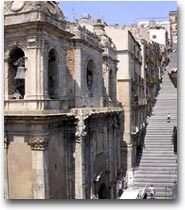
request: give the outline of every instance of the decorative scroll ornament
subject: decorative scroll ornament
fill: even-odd
[[[16,12],[20,11],[23,7],[25,5],[25,1],[12,1],[11,5],[11,9],[10,7],[11,11]]]
[[[74,50],[73,49],[69,49],[67,52],[67,57],[66,55],[67,62],[66,66],[67,65],[68,72],[69,70],[70,75],[74,76],[75,70],[75,66],[73,65],[75,65]]]
[[[48,146],[49,142],[49,139],[46,137],[32,137],[29,142],[29,146],[30,145],[32,150],[46,150]]]
[[[89,116],[82,113],[84,112],[80,111],[78,115],[77,114],[76,118],[78,121],[76,128],[75,136],[76,138],[76,142],[81,143],[83,138],[83,137],[87,135],[87,131],[86,133],[85,128],[86,130],[85,119],[89,118],[87,117]]]
[[[49,14],[56,15],[56,11],[57,13],[55,6],[53,2],[49,2],[49,0],[47,3],[48,11],[51,13]]]

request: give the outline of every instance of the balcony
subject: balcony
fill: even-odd
[[[28,99],[11,99],[9,100],[5,100],[4,103],[4,111],[8,113],[9,112],[13,113],[26,112],[34,112],[48,110],[56,110],[62,112],[67,110],[68,108],[68,100],[61,100],[55,99],[57,100],[45,99],[40,100]]]

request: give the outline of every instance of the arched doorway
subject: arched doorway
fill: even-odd
[[[12,49],[9,55],[9,59],[8,64],[9,67],[8,72],[8,91],[9,97],[10,95],[12,99],[23,99],[25,94],[25,56],[24,52],[21,48],[17,47],[14,47],[16,48]]]
[[[106,186],[104,182],[102,185],[101,183],[98,194],[99,199],[107,199],[108,197],[108,191]]]

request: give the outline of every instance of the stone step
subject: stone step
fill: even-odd
[[[151,159],[156,159],[154,160],[161,159],[168,159],[171,160],[169,159],[177,160],[177,156],[176,158],[175,156],[170,154],[171,155],[154,155],[150,154],[152,155],[148,154],[144,154],[143,156],[142,154],[142,160],[146,159],[150,160]],[[138,158],[140,158],[139,156]]]
[[[170,182],[166,181],[162,184],[159,182],[160,183],[156,182],[151,181],[147,182],[143,181],[145,182],[141,181],[134,181],[134,186],[139,186],[137,187],[146,186],[147,183],[149,185],[154,184],[152,185],[156,188],[154,189],[159,189],[160,186],[161,190],[165,189],[166,188],[172,189],[172,188],[174,185],[174,180],[171,181],[170,179]]]
[[[146,148],[142,151],[146,151],[147,150],[151,152],[152,151],[159,151],[159,149],[162,153],[164,151],[165,152],[166,151],[173,152],[173,146],[172,148],[160,147],[151,148],[153,147],[146,147],[148,148],[144,147]]]
[[[155,138],[146,138],[143,142],[145,146],[149,145],[153,146],[160,145],[158,146],[162,145],[160,146],[166,146],[164,145],[169,146],[173,146],[172,140],[167,138],[165,139],[157,139],[157,137]]]
[[[147,133],[147,135],[145,137],[146,140],[151,140],[158,141],[156,140],[162,141],[166,140],[167,141],[168,140],[169,142],[172,138],[173,132],[168,132],[170,133],[165,133],[161,134],[160,132],[160,134],[154,133]]]
[[[142,163],[146,163],[144,162],[149,163],[147,162],[155,163],[156,161],[161,162],[167,163],[165,162],[174,163],[172,162],[176,163],[177,159],[176,161],[176,158],[172,157],[167,157],[167,158],[165,157],[161,158],[162,157],[156,158],[158,157],[149,157],[151,158],[147,157],[142,158],[139,162]]]
[[[139,160],[144,159],[150,159],[148,160],[152,159],[156,160],[155,159],[157,160],[158,159],[170,159],[168,160],[172,159],[177,161],[177,158],[171,155],[165,155],[161,154],[157,155],[152,155],[151,153],[151,155],[148,153],[146,153],[142,155],[142,158],[138,157]]]
[[[145,163],[147,162],[143,163],[141,162],[139,166],[139,167],[143,167],[148,168],[152,166],[153,168],[154,166],[156,171],[158,167],[159,170],[166,167],[172,167],[173,168],[177,166],[177,163],[173,162],[175,163],[170,163],[166,162],[165,165],[163,162],[159,162]]]
[[[150,171],[146,170],[148,171],[139,170],[135,170],[135,176],[140,175],[157,175],[155,176],[166,175],[173,174],[177,176],[177,171],[175,170],[169,170],[163,171],[159,171],[153,170],[155,171]]]
[[[162,163],[156,163],[150,164],[152,163],[142,163],[138,166],[142,169],[144,169],[151,170],[153,167],[153,170],[173,170],[177,169],[177,164],[175,163],[169,164],[171,163],[164,163],[166,164]]]
[[[142,181],[144,178],[145,182],[146,183],[153,183],[155,186],[156,182],[158,184],[162,184],[162,187],[165,183],[167,184],[172,183],[173,185],[174,181],[175,179],[176,181],[177,176],[171,175],[168,176],[170,177],[157,177],[159,178],[155,177],[152,178],[148,177],[139,177],[135,178],[134,184],[135,183]]]
[[[173,155],[175,154],[170,151],[156,151],[144,150],[142,153],[143,156],[148,155],[155,155],[158,156],[156,155],[161,156]]]
[[[173,181],[177,178],[177,174],[174,173],[170,174],[172,173],[166,174],[168,173],[164,174],[159,174],[161,175],[157,174],[135,174],[135,180],[138,181],[138,179],[144,178],[151,179],[155,178],[156,179],[164,178],[167,179],[173,177]]]
[[[167,138],[165,139],[170,139],[173,133],[174,132],[164,133],[159,133],[158,131],[158,134],[156,129],[156,133],[152,132],[154,133],[149,132],[151,133],[147,133],[145,137],[153,138],[152,137],[154,138],[155,136],[155,138],[158,137],[157,139],[161,138],[161,140]]]
[[[177,89],[174,88],[172,83],[169,78],[166,72],[163,76],[162,84],[160,84],[161,89],[159,91],[156,98],[156,102],[152,110],[152,115],[147,120],[146,134],[144,137],[144,142],[145,148],[143,148],[142,153],[138,157],[136,163],[139,166],[135,168],[134,181],[134,186],[146,186],[146,184],[153,184],[156,190],[156,199],[172,199],[172,187],[174,183],[174,180],[177,180],[177,157],[174,153],[174,147],[172,143],[172,138],[173,130],[174,126],[177,126]],[[169,124],[167,121],[167,114],[170,113],[171,117]]]
[[[165,144],[161,144],[157,143],[159,144],[155,143],[157,144],[145,144],[145,149],[153,148],[152,149],[152,150],[157,148],[158,149],[172,149],[175,147],[173,145],[169,144],[170,145]]]
[[[147,139],[146,143],[144,144],[147,145],[154,145],[155,147],[156,144],[165,145],[173,145],[171,140],[161,140],[151,139]]]

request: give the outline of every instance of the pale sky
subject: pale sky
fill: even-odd
[[[177,1],[59,1],[59,5],[63,12],[67,20],[72,21],[75,19],[78,19],[85,15],[90,14],[94,18],[101,18],[108,24],[117,24],[121,25],[133,23],[151,18],[155,18],[156,22],[159,19],[163,21],[168,21],[169,11],[177,10]]]

